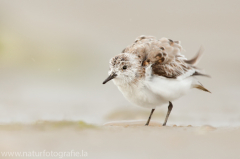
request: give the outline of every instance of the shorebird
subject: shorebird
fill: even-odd
[[[181,54],[182,48],[179,41],[175,41],[165,38],[157,39],[151,36],[141,36],[137,38],[133,44],[127,47],[118,55],[110,59],[109,77],[102,83],[104,84],[113,79],[114,83],[122,93],[127,100],[132,103],[139,106],[152,109],[149,117],[145,125],[149,125],[153,113],[156,107],[169,103],[168,110],[163,126],[165,126],[167,122],[173,106],[172,101],[177,99],[186,94],[191,88],[194,88],[211,93],[194,77],[198,75],[209,76],[202,73],[196,66],[201,56],[203,51],[201,48],[193,59],[189,60],[183,55]]]

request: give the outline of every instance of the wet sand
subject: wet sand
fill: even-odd
[[[153,121],[151,122],[150,126],[144,126],[145,121],[120,121],[108,123],[102,126],[95,126],[87,124],[83,122],[49,122],[45,121],[34,124],[26,125],[19,124],[5,125],[0,127],[0,148],[1,152],[6,151],[54,151],[58,152],[63,151],[70,151],[72,150],[81,152],[83,150],[88,153],[88,158],[118,159],[127,158],[131,159],[136,158],[140,159],[151,158],[156,158],[173,159],[178,158],[182,159],[191,158],[197,159],[208,158],[215,158],[222,159],[229,158],[233,159],[239,157],[240,137],[239,139],[240,127],[214,127],[207,125],[197,127],[193,125],[184,126],[178,125],[169,125],[165,127],[160,123]],[[8,159],[12,157],[4,157]]]

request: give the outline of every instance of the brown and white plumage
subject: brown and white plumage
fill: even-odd
[[[102,83],[104,84],[113,78],[113,82],[130,102],[140,106],[151,108],[155,108],[156,106],[160,106],[173,100],[177,99],[187,93],[191,88],[195,88],[209,92],[207,89],[202,86],[200,82],[192,76],[199,75],[204,75],[199,72],[195,65],[203,51],[200,50],[196,57],[191,60],[187,60],[184,55],[181,54],[182,48],[179,41],[175,41],[165,38],[158,40],[154,37],[150,36],[141,36],[136,39],[134,43],[123,50],[121,54],[117,55],[110,60],[110,64],[109,77]]]
[[[151,65],[153,73],[154,74],[168,78],[177,78],[184,74],[188,76],[195,75],[204,75],[197,71],[195,65],[202,53],[201,49],[198,54],[195,58],[191,60],[187,60],[184,55],[181,54],[182,48],[179,41],[174,41],[170,39],[164,38],[162,38],[158,40],[154,37],[150,36],[141,36],[136,39],[134,43],[123,50],[122,53],[129,53],[137,55],[142,62],[142,66],[145,67],[149,65]]]
[[[117,55],[110,60],[110,64],[109,77],[102,83],[104,84],[113,79],[114,83],[122,93],[127,100],[136,105],[148,108],[152,108],[152,112],[146,125],[149,123],[152,113],[157,106],[161,106],[169,102],[169,111],[164,124],[165,125],[172,108],[172,101],[179,98],[188,92],[192,88],[196,88],[204,91],[209,92],[206,88],[205,89],[199,81],[193,76],[198,75],[204,75],[195,66],[199,59],[202,53],[201,49],[195,57],[190,60],[186,59],[184,55],[181,54],[182,48],[179,41],[175,41],[165,38],[158,40],[154,37],[150,36],[141,36],[136,39],[134,43],[123,50],[121,54]]]

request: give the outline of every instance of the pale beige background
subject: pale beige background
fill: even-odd
[[[41,152],[45,150],[59,152],[85,150],[88,154],[88,158],[116,159],[120,158],[139,159],[149,158],[154,159],[193,159],[235,159],[239,158],[239,143],[240,109],[239,105],[240,91],[240,62],[239,58],[240,14],[240,1],[206,0],[197,1],[187,0],[166,1],[136,0],[127,1],[107,0],[100,1],[82,0],[0,0],[0,152],[11,151],[23,152],[34,151]],[[143,34],[155,36],[159,38],[166,37],[176,40],[180,40],[185,50],[184,54],[189,58],[193,57],[201,45],[205,48],[205,54],[198,67],[204,68],[213,78],[198,77],[204,86],[210,90],[212,94],[194,90],[185,97],[173,102],[174,108],[170,117],[167,127],[155,126],[146,127],[142,126],[148,116],[150,110],[131,106],[111,82],[106,85],[101,85],[107,75],[109,58],[121,52],[123,48],[132,43],[136,37]],[[107,121],[122,120],[130,119],[143,119],[139,126],[114,126],[106,127],[100,126]],[[166,106],[157,110],[151,119],[162,123],[167,110]],[[22,125],[40,120],[69,120],[69,122],[44,122],[39,124]],[[73,122],[80,120],[99,126],[92,128],[82,122]],[[29,159],[34,157],[24,157]]]
[[[213,78],[199,78],[203,85],[213,93],[211,94],[194,90],[186,96],[174,102],[174,108],[168,124],[193,124],[197,125],[206,124],[218,126],[225,125],[240,125],[239,104],[240,74],[239,53],[240,19],[239,1],[219,1],[213,0],[191,1],[186,0],[176,1],[117,1],[113,0],[97,1],[78,1],[40,0],[36,1],[0,0],[0,111],[0,123],[17,122],[30,122],[38,120],[83,120],[89,123],[101,124],[105,122],[108,114],[121,109],[135,111],[142,110],[142,108],[132,107],[123,97],[112,82],[102,86],[102,81],[106,78],[108,69],[108,62],[111,57],[121,52],[124,47],[132,43],[136,37],[143,34],[155,36],[159,38],[166,37],[176,40],[180,40],[185,50],[184,54],[189,58],[193,57],[201,45],[205,48],[205,54],[198,67],[204,68]],[[159,113],[166,113],[167,107],[158,108]],[[140,118],[147,120],[147,115]],[[157,119],[157,115],[152,118]]]

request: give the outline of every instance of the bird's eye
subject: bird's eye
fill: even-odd
[[[123,65],[123,69],[126,70],[127,68],[126,64],[124,67]]]

